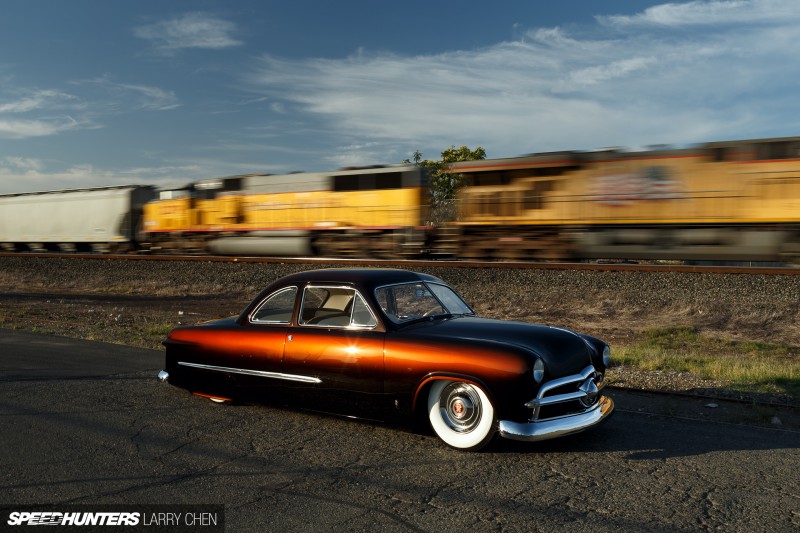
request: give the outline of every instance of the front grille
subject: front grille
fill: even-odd
[[[561,417],[583,412],[587,409],[578,401],[570,401],[572,402],[567,402],[544,406],[540,408],[537,419],[540,420]]]
[[[545,383],[541,387],[536,398],[526,403],[525,406],[533,410],[530,421],[534,421],[560,417],[583,412],[595,405],[600,397],[604,384],[602,374],[598,374],[590,364],[578,374],[555,379]]]

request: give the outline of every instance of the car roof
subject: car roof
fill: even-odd
[[[371,268],[334,268],[305,271],[290,275],[276,281],[282,284],[289,283],[317,283],[350,284],[370,290],[380,286],[402,283],[429,281],[444,283],[440,279],[430,275],[399,269]]]

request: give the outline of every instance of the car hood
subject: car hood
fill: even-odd
[[[459,317],[448,319],[438,319],[408,326],[407,333],[417,336],[439,340],[491,345],[498,347],[511,346],[536,354],[544,360],[549,375],[554,377],[574,374],[592,363],[592,355],[593,349],[589,347],[582,337],[576,333],[562,328],[527,323],[472,317]]]

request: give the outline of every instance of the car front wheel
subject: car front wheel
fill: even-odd
[[[434,382],[428,397],[428,410],[430,423],[437,436],[447,444],[457,449],[473,451],[482,448],[492,439],[496,430],[494,411],[492,404],[483,390],[476,386],[467,383],[443,380]]]

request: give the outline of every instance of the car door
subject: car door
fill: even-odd
[[[384,369],[384,342],[385,332],[375,315],[359,292],[351,287],[327,285],[309,285],[303,289],[302,301],[297,323],[289,328],[284,351],[283,373],[306,376],[319,381],[310,387],[298,384],[296,389],[304,392],[304,401],[317,410],[374,417],[382,408]]]
[[[237,383],[251,393],[261,389],[279,387],[292,380],[294,376],[287,376],[283,371],[283,359],[286,340],[293,315],[299,290],[297,286],[290,286],[279,289],[265,297],[246,318],[246,324],[239,331],[235,339],[229,339],[229,351],[236,354]]]

